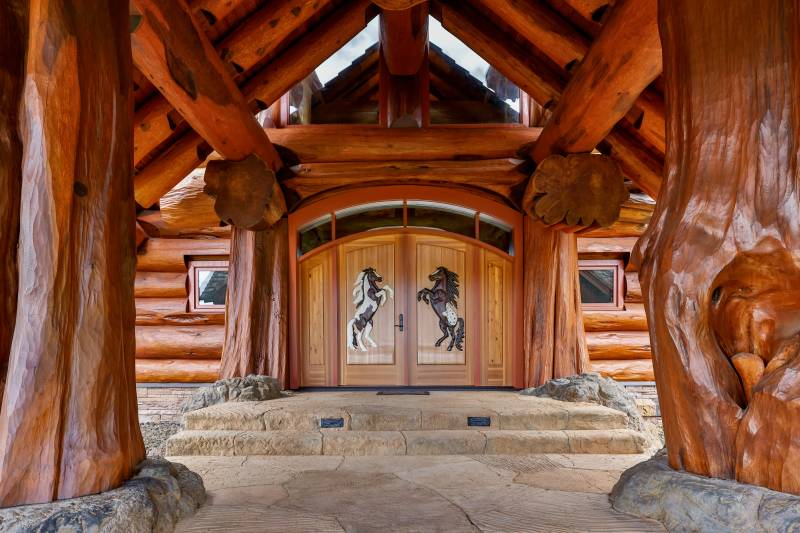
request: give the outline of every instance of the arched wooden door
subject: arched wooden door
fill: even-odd
[[[294,351],[298,386],[514,386],[520,373],[519,278],[511,232],[498,242],[482,236],[479,212],[468,213],[467,225],[475,223],[460,234],[453,221],[432,216],[430,204],[414,212],[412,201],[380,205],[383,224],[397,227],[363,228],[371,214],[344,212],[331,215],[331,229],[314,230],[320,219],[312,220],[297,230],[296,295]],[[455,231],[414,226],[414,217],[424,213],[427,225],[438,223]],[[345,226],[349,216],[358,221],[355,233]]]

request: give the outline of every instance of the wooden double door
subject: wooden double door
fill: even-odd
[[[403,231],[350,240],[300,263],[299,279],[303,386],[345,385],[354,386],[405,385],[511,385],[513,267],[510,258],[478,244],[444,235]]]

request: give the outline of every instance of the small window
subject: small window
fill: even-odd
[[[495,247],[510,255],[514,255],[513,244],[513,231],[512,227],[495,218],[481,212],[479,219],[480,223],[479,228],[479,237],[480,241]]]
[[[622,282],[624,278],[622,261],[616,260],[580,260],[579,265],[579,274],[581,301],[583,309],[606,309],[611,310],[622,309],[624,304],[623,299]]]
[[[475,237],[475,211],[464,208],[436,202],[409,200],[407,205],[408,209],[408,226],[443,230],[473,238]]]
[[[189,270],[190,288],[190,312],[224,312],[226,300],[228,277],[228,261],[191,261]]]
[[[377,229],[403,226],[403,201],[388,201],[361,205],[341,210],[336,212],[336,239],[362,232]]]
[[[305,254],[318,247],[332,240],[332,236],[331,215],[326,215],[299,228],[299,243],[300,255]]]

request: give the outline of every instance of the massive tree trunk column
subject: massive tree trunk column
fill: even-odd
[[[0,505],[4,506],[68,498],[111,489],[127,479],[145,454],[137,418],[134,373],[134,207],[132,189],[132,130],[131,57],[127,1],[31,0],[30,5],[30,31],[22,112],[23,159],[19,247],[20,293],[6,389],[0,414]]]
[[[221,378],[240,377],[255,373],[275,377],[286,387],[286,368],[288,341],[287,318],[288,310],[288,223],[286,217],[267,230],[257,232],[233,227],[226,308],[226,333],[220,374]]]
[[[643,256],[641,274],[652,340],[654,364],[671,466],[704,475],[737,479],[800,494],[800,389],[798,348],[800,325],[800,197],[798,193],[798,158],[800,143],[800,5],[784,1],[672,0],[661,2],[659,17],[663,46],[667,109],[666,178],[653,220],[639,247]]]
[[[525,387],[538,386],[553,378],[564,377],[588,371],[589,361],[580,303],[577,242],[576,235],[555,230],[527,216],[525,220],[524,267],[524,329]]]
[[[17,247],[19,231],[19,211],[21,176],[22,144],[19,135],[18,114],[24,76],[25,50],[27,46],[27,8],[23,0],[8,0],[0,4],[0,50],[15,52],[0,54],[0,280],[0,376],[0,398],[5,382],[15,320],[17,293]]]

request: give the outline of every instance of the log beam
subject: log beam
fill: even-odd
[[[657,25],[657,0],[619,0],[615,5],[607,22],[565,89],[553,114],[531,152],[532,157],[537,163],[554,153],[580,153],[592,151],[608,134],[616,123],[625,116],[643,90],[659,75],[662,69],[661,48]]]
[[[25,321],[16,325],[0,419],[0,503],[2,507],[77,497],[113,489],[130,477],[145,454],[137,413],[134,367],[134,207],[131,182],[132,126],[131,59],[128,4],[123,0],[91,3],[69,0],[31,0],[26,82],[21,113],[23,150],[19,253],[21,268],[18,314]]]
[[[19,111],[24,83],[25,51],[27,47],[28,19],[28,8],[23,0],[14,0],[0,3],[0,49],[15,52],[0,54],[0,277],[3,281],[0,285],[0,398],[5,383],[16,315],[18,278],[17,265],[17,249],[19,234],[19,217],[22,174],[22,160],[23,150],[19,129]]]
[[[289,274],[288,221],[284,218],[270,229],[256,232],[235,228],[233,232],[226,306],[226,331],[220,374],[220,378],[243,377],[253,373],[273,376],[287,387],[288,311],[288,278]]]
[[[220,359],[195,360],[175,359],[137,359],[135,365],[137,382],[152,383],[172,383],[176,382],[197,383],[214,383],[219,377]]]

